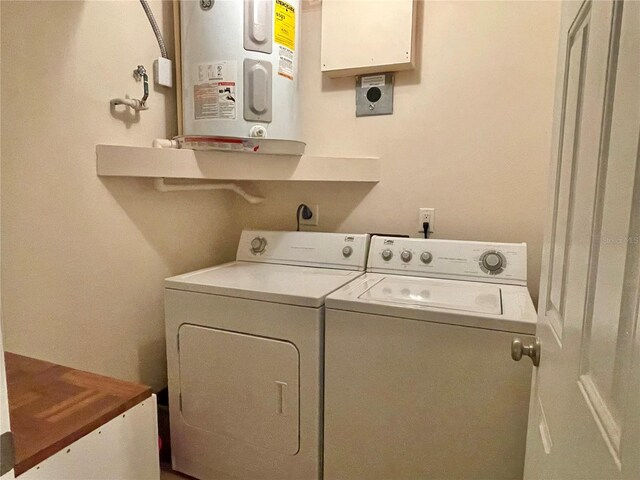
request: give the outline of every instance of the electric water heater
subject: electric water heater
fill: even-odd
[[[184,147],[196,149],[217,149],[263,153],[302,155],[305,145],[300,138],[300,118],[298,104],[300,33],[300,0],[180,0],[183,133],[178,139]]]

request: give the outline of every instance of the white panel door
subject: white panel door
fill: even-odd
[[[640,268],[640,165],[638,159],[640,128],[640,1],[587,1],[563,3],[554,135],[556,153],[552,163],[550,214],[544,252],[537,333],[542,344],[542,360],[533,378],[524,478],[595,479],[640,479],[640,335],[638,331]]]
[[[2,336],[2,319],[0,313],[0,435],[5,434],[10,431],[9,412],[6,381],[6,375]],[[2,460],[0,460],[0,475],[3,480],[9,480],[14,478],[14,472],[12,467],[10,471],[8,466],[1,466]],[[3,458],[2,451],[0,451],[0,459]]]

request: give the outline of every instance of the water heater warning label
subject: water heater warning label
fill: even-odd
[[[294,52],[287,48],[280,46],[279,49],[279,55],[278,74],[291,80],[293,80],[294,70]]]
[[[274,36],[276,42],[280,44],[279,49],[278,75],[293,80],[294,76],[295,27],[295,8],[284,0],[276,0],[275,7]]]
[[[292,5],[283,0],[276,0],[275,5],[274,37],[276,42],[293,51],[295,51],[295,25],[296,21],[295,16],[295,10]]]
[[[208,64],[197,64],[195,73],[197,80],[194,86],[194,116],[195,120],[206,119],[236,119],[236,61],[222,61]]]

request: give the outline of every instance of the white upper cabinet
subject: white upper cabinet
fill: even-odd
[[[415,0],[324,0],[322,6],[321,70],[332,77],[338,77],[371,73],[414,69],[415,46],[416,4]]]

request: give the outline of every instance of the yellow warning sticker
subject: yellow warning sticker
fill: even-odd
[[[292,5],[283,0],[276,0],[275,5],[274,37],[276,42],[292,50],[295,50],[295,10]]]

